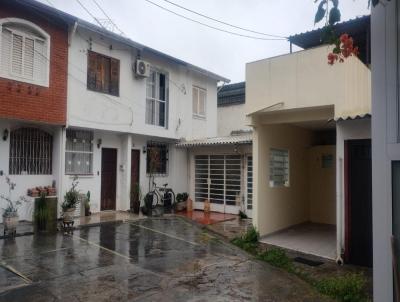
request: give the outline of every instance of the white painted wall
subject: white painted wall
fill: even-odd
[[[140,174],[139,179],[141,190],[143,195],[149,191],[149,178],[146,173],[146,163],[147,153],[143,153],[143,149],[149,140],[156,140],[157,138],[151,137],[96,130],[94,132],[93,175],[89,176],[78,176],[79,183],[78,188],[82,193],[91,192],[91,211],[94,213],[100,211],[101,207],[101,164],[102,148],[112,148],[117,149],[117,182],[116,205],[116,210],[128,210],[130,207],[130,154],[128,162],[127,156],[131,149],[140,150]],[[187,162],[186,150],[176,149],[173,142],[169,141],[168,175],[155,177],[155,182],[160,186],[166,182],[176,193],[188,191]],[[70,187],[73,179],[73,175],[64,175],[64,186],[63,195]],[[102,139],[102,144],[100,148],[97,147],[97,140]],[[167,140],[163,140],[157,139],[161,142],[168,142]],[[125,167],[121,171],[121,165]],[[127,143],[128,140],[132,142]]]
[[[336,172],[336,211],[337,239],[337,253],[340,254],[345,245],[345,220],[344,179],[344,145],[346,140],[369,139],[371,138],[371,119],[360,119],[358,120],[353,120],[341,121],[337,123],[336,132]]]
[[[194,72],[183,66],[150,53],[142,53],[142,58],[161,70],[169,73],[169,108],[168,129],[145,124],[146,88],[146,80],[134,76],[132,67],[138,55],[137,51],[120,43],[108,40],[94,33],[90,33],[79,27],[77,31],[71,38],[71,43],[69,51],[68,106],[68,125],[72,126],[145,135],[175,139],[186,138],[198,138],[215,136],[217,129],[217,81],[199,73]],[[120,60],[120,96],[118,97],[87,90],[87,57],[88,49]],[[192,88],[193,84],[207,90],[206,120],[192,119]],[[91,43],[87,42],[91,39]]]
[[[234,104],[236,105],[223,106],[219,106],[217,110],[218,114],[218,136],[229,136],[232,131],[241,130],[251,130],[246,119],[245,108],[245,104]]]
[[[12,193],[12,199],[15,200],[22,196],[27,197],[27,189],[34,187],[52,185],[52,181],[56,181],[57,191],[59,188],[59,181],[58,177],[59,167],[60,146],[59,145],[60,141],[61,127],[53,126],[47,126],[36,124],[30,124],[19,122],[5,120],[1,119],[0,122],[0,130],[1,134],[0,141],[0,159],[0,171],[3,171],[3,176],[0,176],[0,194],[8,196],[8,187],[6,183],[5,176],[9,176],[12,182],[16,183],[15,189]],[[4,142],[2,138],[4,129],[14,129],[20,127],[37,127],[53,135],[53,158],[52,175],[9,175],[9,157],[10,137]],[[23,203],[19,209],[20,220],[32,220],[33,210],[33,203]],[[4,208],[6,204],[5,200],[0,200],[0,208]],[[2,215],[0,215],[0,218],[2,222]]]

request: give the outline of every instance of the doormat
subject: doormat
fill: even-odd
[[[298,257],[294,258],[294,261],[300,263],[314,267],[319,266],[323,264],[324,263],[320,261],[316,261],[308,259],[301,257]]]

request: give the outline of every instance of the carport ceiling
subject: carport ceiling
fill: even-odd
[[[309,121],[294,123],[292,125],[302,128],[315,131],[322,130],[332,130],[336,129],[336,123],[333,121],[324,120],[321,120],[317,121]]]

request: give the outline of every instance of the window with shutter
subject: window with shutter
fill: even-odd
[[[193,86],[192,93],[193,114],[194,117],[201,118],[205,118],[206,116],[206,90],[195,86]]]
[[[119,71],[120,62],[119,60],[105,56],[101,54],[96,53],[90,50],[88,53],[87,86],[87,89],[98,92],[110,94],[115,96],[119,96],[119,79],[120,69]]]
[[[0,19],[1,37],[1,41],[0,76],[6,78],[44,86],[49,86],[49,64],[50,66],[49,53],[50,39],[48,35],[34,24],[24,20],[11,18]]]

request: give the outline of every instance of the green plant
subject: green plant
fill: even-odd
[[[42,193],[38,200],[36,202],[35,213],[34,211],[35,221],[37,226],[39,230],[44,230],[46,227],[47,223],[50,219],[50,211],[47,205],[45,195],[46,197],[46,195]]]
[[[20,205],[24,202],[29,202],[26,198],[22,196],[15,200],[12,199],[12,192],[15,188],[16,184],[12,182],[10,178],[9,177],[5,177],[7,185],[8,185],[8,196],[6,196],[2,194],[0,194],[0,199],[6,201],[6,205],[3,209],[2,207],[3,213],[3,217],[17,217],[18,215],[18,209]]]
[[[237,246],[250,253],[255,254],[257,253],[258,242],[259,238],[259,233],[253,225],[245,234],[240,237],[233,238],[231,242]]]
[[[91,194],[89,190],[86,195],[86,197],[84,203],[85,209],[90,209],[90,200]]]
[[[367,301],[367,295],[365,291],[366,279],[362,274],[353,273],[338,277],[326,278],[315,282],[315,286],[320,293],[327,295],[340,301],[347,302],[358,302]]]
[[[178,202],[182,202],[187,201],[187,200],[189,197],[188,193],[184,192],[185,193],[178,193],[176,197],[176,201]]]
[[[287,256],[284,250],[277,248],[271,248],[259,254],[258,254],[257,258],[270,264],[277,267],[285,269],[289,271],[293,272],[294,269],[292,260]]]
[[[242,219],[247,219],[248,217],[244,212],[240,210],[239,213],[239,218]]]
[[[77,177],[75,176],[72,182],[71,187],[67,192],[64,197],[64,201],[63,202],[61,205],[63,211],[65,211],[69,209],[75,208],[77,203],[78,203],[79,197],[79,192],[77,189],[77,187],[79,183],[77,180]]]

